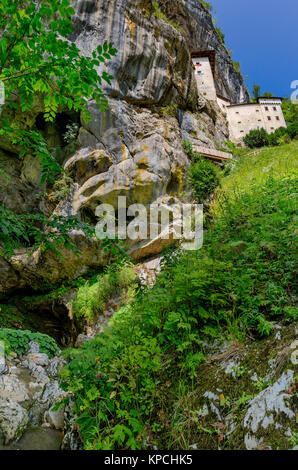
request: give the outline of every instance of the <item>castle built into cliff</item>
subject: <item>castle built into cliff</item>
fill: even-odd
[[[212,50],[206,51],[195,51],[191,54],[193,63],[195,68],[195,72],[199,93],[206,99],[217,103],[223,112],[227,117],[229,128],[230,140],[237,144],[241,144],[244,138],[250,131],[263,128],[270,134],[280,127],[286,127],[286,124],[281,106],[282,98],[276,97],[262,97],[258,98],[257,103],[233,103],[227,98],[218,94],[216,90],[215,77],[216,53]]]

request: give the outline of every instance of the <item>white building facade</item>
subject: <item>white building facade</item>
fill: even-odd
[[[232,104],[228,98],[218,95],[216,91],[215,80],[215,51],[196,51],[192,53],[192,60],[194,65],[197,84],[199,93],[204,96],[205,99],[216,102],[224,114],[226,114],[229,126],[230,140],[236,144],[242,144],[245,136],[252,130],[264,128],[268,133],[272,133],[277,129],[281,127],[287,127],[281,106],[282,102],[282,98],[272,97],[260,97],[256,103],[244,103]]]

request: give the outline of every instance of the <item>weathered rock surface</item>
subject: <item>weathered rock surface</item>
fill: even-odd
[[[259,341],[248,342],[244,345],[237,343],[229,343],[220,341],[212,342],[205,346],[207,361],[198,372],[198,389],[193,392],[192,403],[184,412],[197,419],[201,429],[218,431],[218,436],[214,437],[203,432],[196,435],[193,429],[191,435],[192,443],[198,449],[244,449],[248,450],[261,449],[292,449],[296,430],[297,398],[297,368],[291,359],[291,345],[297,334],[293,325],[288,327],[279,325],[280,340],[274,331],[269,338]]]
[[[228,137],[227,124],[218,106],[208,102],[199,94],[189,51],[195,49],[215,49],[217,56],[217,89],[235,102],[248,97],[242,77],[234,70],[231,59],[216,32],[209,14],[197,0],[160,2],[160,7],[169,20],[158,19],[151,0],[111,0],[107,1],[81,0],[75,3],[75,30],[71,38],[86,55],[106,40],[111,41],[118,50],[118,54],[105,68],[114,77],[111,86],[103,85],[109,101],[110,110],[102,114],[93,102],[87,103],[92,119],[89,123],[79,122],[79,115],[62,111],[54,124],[42,123],[42,110],[37,97],[31,115],[4,109],[3,115],[26,129],[39,129],[52,147],[58,148],[56,156],[73,180],[68,196],[56,204],[39,184],[40,162],[28,154],[22,161],[17,158],[18,148],[0,139],[0,157],[13,180],[13,184],[2,181],[7,190],[0,194],[0,204],[16,212],[41,212],[47,215],[76,215],[89,222],[96,224],[95,209],[101,203],[112,204],[117,211],[118,196],[127,196],[127,204],[138,203],[148,205],[165,196],[179,196],[185,185],[185,175],[190,163],[182,147],[182,139],[188,139],[198,146],[214,147]],[[39,250],[28,257],[26,250],[19,252],[10,260],[0,258],[0,294],[46,282],[55,283],[65,279],[73,279],[100,265],[107,264],[107,258],[96,240],[87,240],[83,233],[73,231],[70,236],[80,251],[80,258],[68,249],[62,249],[62,258],[51,252]],[[62,139],[67,122],[79,123],[78,148],[75,153]],[[137,258],[158,254],[165,242],[157,239],[143,250],[136,246]],[[178,27],[173,26],[168,20],[174,21]]]
[[[20,403],[28,400],[29,398],[28,394],[24,385],[17,377],[9,375],[4,375],[0,377],[0,400],[10,399],[15,402]]]
[[[31,350],[36,351],[30,353],[26,356],[18,358],[8,359],[6,371],[0,377],[0,448],[5,449],[8,444],[12,445],[18,441],[21,437],[27,433],[31,434],[41,426],[44,421],[51,429],[62,430],[64,425],[64,407],[57,411],[53,411],[53,406],[65,396],[58,383],[58,373],[65,362],[63,358],[58,356],[50,360],[46,354],[39,353],[39,347],[35,347],[37,343],[31,343]],[[30,445],[24,436],[26,443],[26,448],[30,449]]]
[[[4,444],[8,444],[13,440],[18,440],[22,435],[25,429],[29,422],[28,412],[21,406],[17,403],[11,400],[0,400],[0,440],[4,440]]]

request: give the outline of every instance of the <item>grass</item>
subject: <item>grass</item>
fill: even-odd
[[[244,193],[251,194],[259,186],[263,184],[270,176],[278,181],[285,177],[292,177],[297,176],[298,165],[297,164],[298,144],[297,140],[290,143],[279,147],[275,147],[251,150],[239,159],[233,171],[221,180],[221,188],[217,191],[213,208],[215,214],[219,213],[220,202],[227,197],[231,200]]]
[[[251,192],[256,185],[263,184],[269,175],[276,179],[281,179],[285,176],[297,175],[298,166],[297,162],[298,148],[298,142],[294,141],[280,147],[275,147],[252,150],[245,156],[239,160],[234,172],[222,180],[222,190],[231,194],[236,189],[242,192]]]

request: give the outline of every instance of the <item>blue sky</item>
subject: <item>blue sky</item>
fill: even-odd
[[[225,35],[225,40],[227,47],[233,50],[233,60],[240,62],[243,75],[250,90],[254,82],[261,85],[261,92],[271,92],[278,96],[289,96],[292,92],[290,86],[291,82],[298,79],[298,0],[209,0],[215,11],[216,22]]]

